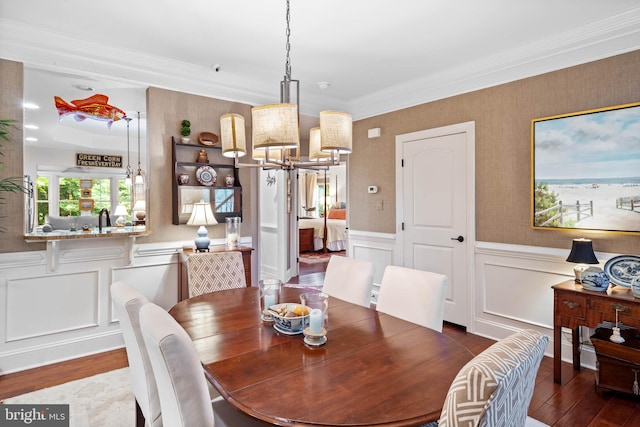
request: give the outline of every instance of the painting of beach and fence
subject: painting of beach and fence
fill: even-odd
[[[628,232],[640,232],[640,102],[612,107],[532,120],[532,133],[533,207],[532,228],[586,229]]]

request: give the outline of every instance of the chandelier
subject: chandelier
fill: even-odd
[[[226,157],[234,157],[235,167],[259,167],[267,169],[275,169],[292,170],[298,168],[312,168],[319,169],[339,165],[341,154],[352,153],[352,116],[346,113],[331,110],[319,112],[319,127],[310,129],[309,148],[309,162],[299,162],[300,142],[299,119],[299,81],[291,78],[290,49],[290,3],[286,0],[286,52],[285,75],[280,84],[280,103],[252,107],[252,158],[260,163],[240,163],[239,158],[247,154],[244,116],[231,112],[220,117],[222,155]]]

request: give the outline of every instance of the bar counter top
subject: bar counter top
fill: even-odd
[[[72,231],[60,230],[49,232],[36,232],[25,234],[24,239],[28,242],[44,242],[61,240],[80,239],[127,237],[145,236],[151,234],[151,231],[144,226],[131,226],[129,227],[106,227],[100,232],[96,229]]]

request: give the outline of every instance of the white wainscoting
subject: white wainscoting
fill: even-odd
[[[121,330],[113,309],[109,287],[114,281],[124,281],[146,296],[149,300],[168,310],[177,302],[177,284],[178,276],[177,253],[184,245],[192,245],[192,241],[134,245],[131,265],[126,265],[122,254],[125,249],[124,239],[114,239],[59,241],[59,265],[54,273],[47,272],[46,251],[0,254],[0,306],[3,310],[0,319],[0,375],[123,347]],[[242,244],[251,246],[251,238],[242,238]],[[224,239],[212,241],[212,245],[224,245]]]
[[[59,267],[55,273],[47,273],[45,251],[0,254],[0,306],[4,310],[0,320],[0,374],[8,373],[122,347],[123,343],[119,325],[114,315],[108,287],[113,281],[122,280],[132,285],[152,301],[167,309],[177,302],[177,250],[193,242],[173,242],[134,245],[132,265],[125,265],[116,248],[118,239],[109,239],[108,259],[102,259],[99,243],[63,244]],[[572,265],[565,261],[568,250],[477,242],[474,253],[474,279],[469,290],[474,299],[470,332],[499,340],[518,329],[537,329],[552,338],[553,314],[553,298],[552,285],[572,277]],[[353,258],[371,260],[375,266],[375,283],[380,283],[386,265],[401,265],[395,235],[349,230],[348,254]],[[595,367],[595,357],[586,331],[583,337],[582,365]],[[571,361],[571,334],[567,331],[563,336],[563,360]],[[605,261],[616,254],[596,253],[602,267]],[[551,356],[553,345],[551,341],[546,353]],[[251,246],[251,240],[243,238],[242,244]],[[225,243],[214,241],[214,245]]]
[[[497,340],[523,329],[535,329],[548,336],[550,340],[546,353],[550,357],[553,353],[553,296],[552,285],[573,278],[573,264],[566,262],[569,250],[516,245],[476,242],[473,261],[474,279],[468,290],[474,299],[472,321],[468,328],[469,332]],[[371,233],[363,231],[349,230],[348,255],[360,259],[370,260],[375,264],[374,295],[371,302],[375,302],[382,274],[387,265],[402,265],[401,260],[397,259],[398,253],[395,236],[390,234]],[[590,330],[583,328],[581,365],[595,369],[595,354],[589,340]],[[567,330],[563,334],[562,353],[564,361],[571,361],[571,332]],[[618,254],[596,253],[602,268],[606,260]]]
[[[365,232],[353,230],[348,230],[348,240],[347,255],[355,259],[367,260],[374,263],[374,284],[372,298],[372,304],[377,303],[377,298],[383,273],[387,265],[399,265],[397,245],[395,234]]]

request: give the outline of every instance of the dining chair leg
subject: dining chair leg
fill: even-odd
[[[141,409],[136,398],[135,402],[136,410],[136,427],[145,427],[145,419]]]

